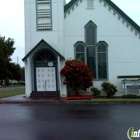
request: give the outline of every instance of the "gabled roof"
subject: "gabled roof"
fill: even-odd
[[[64,12],[65,12],[78,0],[71,0],[69,3],[64,6]]]
[[[123,17],[132,25],[140,32],[140,26],[137,24],[127,15],[116,5],[110,0],[103,0],[105,1],[112,7],[121,15],[123,16],[121,17]]]
[[[127,21],[134,27],[136,28],[134,29],[138,29],[136,30],[140,32],[140,26],[137,24],[128,16],[115,4],[110,0],[102,0],[105,2],[117,12]],[[78,1],[79,0],[71,0],[69,3],[64,6],[64,12],[67,12],[68,9],[71,8],[74,3]]]
[[[65,59],[64,56],[63,56],[52,47],[45,41],[42,39],[31,51],[26,54],[26,56],[21,60],[24,61],[38,48],[43,42],[47,47],[48,48],[57,55],[61,57],[59,58]]]

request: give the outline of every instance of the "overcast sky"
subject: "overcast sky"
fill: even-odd
[[[25,54],[24,50],[25,52],[24,45],[25,47],[24,30],[24,0],[0,0],[0,34],[1,36],[5,36],[7,38],[9,37],[14,39],[15,40],[15,44],[16,50],[13,56],[12,57],[13,62],[17,62],[22,66],[24,66],[24,62],[23,64],[22,59],[23,58]],[[140,25],[140,0],[111,0],[119,7],[131,18],[139,25]],[[67,0],[68,3],[71,0]]]

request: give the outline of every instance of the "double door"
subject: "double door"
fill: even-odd
[[[36,83],[37,91],[56,91],[56,71],[55,67],[36,67]]]

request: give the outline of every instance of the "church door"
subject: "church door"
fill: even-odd
[[[40,52],[35,56],[35,61],[34,59],[35,65],[35,83],[36,91],[42,92],[45,91],[57,91],[57,74],[56,76],[57,72],[56,73],[57,69],[57,63],[56,59],[54,55],[51,51],[45,50],[44,50]]]
[[[56,73],[55,67],[36,67],[36,79],[37,91],[56,91],[56,77],[55,73]]]

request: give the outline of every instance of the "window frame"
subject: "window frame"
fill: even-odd
[[[84,48],[84,53],[83,51],[84,55],[84,63],[87,64],[87,49],[86,44],[82,41],[77,41],[74,45],[74,58],[77,59],[76,57],[77,51],[76,53],[76,48],[78,45],[82,45]],[[80,52],[79,53],[80,55]]]
[[[94,76],[93,75],[93,79],[99,81],[103,80],[107,80],[108,78],[109,73],[108,68],[108,44],[104,41],[99,41],[97,44],[97,26],[94,22],[90,20],[85,26],[85,42],[87,49],[87,56],[86,54],[87,62],[88,65],[88,57],[90,58],[90,55],[88,56],[88,49],[91,47],[93,47],[93,54],[92,53],[91,55],[91,59],[94,59],[93,60],[93,61],[91,60],[91,63],[87,66],[89,67],[93,67],[92,68],[91,70]],[[106,48],[106,66],[105,64],[106,68],[106,78],[99,78],[100,76],[99,77],[99,73],[98,69],[99,71],[98,64],[99,66],[98,55],[99,55],[98,52],[98,47],[101,45],[99,44],[104,44]],[[94,36],[94,40],[95,44],[91,45],[90,45],[86,43],[91,41],[87,41],[88,33],[87,35],[87,30],[86,30],[89,25],[92,25],[95,29],[94,35],[92,36]],[[90,65],[92,62],[95,64]],[[93,56],[93,58],[92,58],[92,54]]]
[[[90,47],[93,47],[93,52],[95,53],[91,55],[93,55],[93,63],[95,63],[91,66],[89,65],[88,64],[88,56],[89,58],[88,54],[88,50],[87,53],[87,57],[86,55],[87,59],[87,64],[89,68],[91,68],[92,74],[93,72],[93,77],[96,79],[96,55],[95,48],[97,41],[97,26],[94,22],[90,20],[85,26],[85,42],[87,47],[87,51]],[[94,36],[93,34],[94,38],[94,44],[91,45],[90,43],[90,45],[86,43],[88,42],[87,39],[88,35],[87,32],[87,28],[91,25],[92,25],[94,29],[94,34],[93,32]],[[94,64],[95,66],[95,67],[92,67]]]
[[[108,78],[108,44],[104,41],[100,41],[96,44],[95,48],[96,60],[96,79],[99,80],[107,80]],[[99,52],[101,53],[106,53],[106,78],[99,78],[99,74],[98,63],[99,65],[98,58],[98,53],[99,55],[98,50],[98,48],[100,45],[101,44],[105,45],[106,49],[106,52]]]

